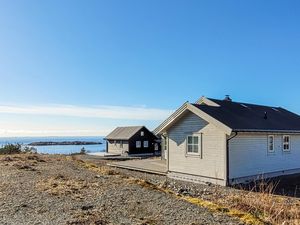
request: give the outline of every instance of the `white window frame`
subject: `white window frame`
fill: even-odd
[[[149,148],[149,142],[150,141],[146,140],[144,141],[143,142],[143,147],[145,148]]]
[[[291,150],[291,142],[290,135],[283,135],[282,140],[282,148],[283,152],[290,152]],[[288,137],[288,142],[285,142],[285,138]],[[286,149],[285,150],[285,145],[288,145],[288,148]]]
[[[275,136],[273,135],[268,135],[268,144],[267,149],[268,147],[268,153],[274,153],[275,151]],[[270,149],[271,144],[270,140],[272,137],[272,149]]]
[[[141,141],[136,141],[136,148],[141,148]]]
[[[193,155],[200,156],[201,152],[201,146],[200,144],[201,140],[201,136],[197,135],[188,135],[186,139],[186,154],[189,155]],[[189,146],[198,146],[198,151],[196,152],[192,151],[191,153],[188,149],[189,149]],[[194,142],[194,138],[197,138],[198,139],[198,143],[197,144],[193,143],[189,143],[188,139],[189,139],[190,136],[192,138],[192,142]]]
[[[141,131],[140,135],[143,136],[144,136],[144,131]]]

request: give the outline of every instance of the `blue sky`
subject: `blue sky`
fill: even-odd
[[[150,128],[157,126],[170,112],[178,107],[186,100],[193,102],[203,95],[215,98],[223,98],[225,94],[230,94],[234,100],[285,107],[300,114],[300,90],[300,1],[255,0],[251,1],[153,0],[122,0],[90,1],[59,0],[44,1],[32,0],[0,1],[0,136],[88,135],[104,135],[116,126],[145,124]]]

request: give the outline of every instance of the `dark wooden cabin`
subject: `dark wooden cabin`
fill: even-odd
[[[107,144],[107,153],[122,154],[120,155],[127,154],[147,154],[151,153],[160,152],[160,145],[157,137],[150,131],[144,126],[131,126],[127,127],[118,127],[114,130],[108,135],[106,136]]]

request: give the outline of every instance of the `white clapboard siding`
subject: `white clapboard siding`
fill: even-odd
[[[187,174],[199,176],[205,178],[210,178],[225,181],[225,172],[226,136],[224,132],[200,118],[196,115],[188,111],[184,116],[167,131],[169,139],[169,171],[189,175]],[[186,153],[186,136],[194,133],[202,133],[202,158],[198,156],[188,156]]]
[[[278,172],[288,173],[288,170],[300,169],[300,135],[290,135],[290,142],[291,152],[282,152],[282,135],[275,134],[274,137],[275,138],[274,143],[275,153],[268,153],[268,134],[263,134],[249,133],[247,134],[240,134],[231,140],[230,139],[229,152],[229,175],[230,179],[234,179],[243,177],[259,175]]]

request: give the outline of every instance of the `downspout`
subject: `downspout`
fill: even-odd
[[[165,156],[167,164],[167,173],[169,170],[169,138],[163,134],[162,133],[162,137],[163,137],[165,142],[163,147],[165,147],[166,144],[167,147],[167,155]],[[163,149],[160,151],[164,151],[165,154],[165,150],[164,149]]]
[[[108,153],[108,141],[105,137],[103,140],[105,140],[106,144],[106,148],[105,152]]]
[[[226,186],[229,186],[229,141],[234,138],[238,135],[238,132],[235,132],[234,136],[231,137],[227,139],[226,144]]]

